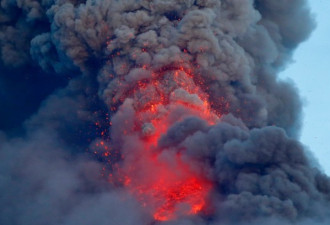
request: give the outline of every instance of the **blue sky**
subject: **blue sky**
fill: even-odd
[[[330,118],[329,120],[330,112],[330,0],[309,0],[313,12],[317,22],[317,27],[311,36],[309,40],[299,46],[294,55],[294,62],[281,74],[281,78],[293,80],[299,90],[305,104],[304,110],[303,127],[301,134],[301,140],[313,153],[326,173],[330,176]]]

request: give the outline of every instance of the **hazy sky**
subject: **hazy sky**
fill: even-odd
[[[329,117],[330,113],[330,31],[330,0],[309,0],[310,4],[317,21],[317,27],[308,41],[302,44],[297,50],[294,55],[295,62],[288,67],[281,75],[292,79],[300,91],[305,103],[303,123],[303,128],[301,137],[301,141],[312,151],[327,174],[330,175],[330,148],[329,144],[330,138],[330,121]]]

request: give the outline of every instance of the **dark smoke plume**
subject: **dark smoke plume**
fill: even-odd
[[[277,74],[289,64],[294,50],[309,36],[315,25],[306,0],[59,0],[1,0],[0,11],[0,101],[2,105],[0,111],[0,225],[84,224],[113,225],[124,224],[237,225],[275,224],[322,225],[330,223],[330,179],[316,168],[298,139],[302,104],[294,84],[278,79]],[[190,174],[179,170],[181,163],[211,184],[204,212],[186,215],[180,207],[175,212],[176,216],[167,221],[159,221],[153,217],[154,206],[142,206],[140,200],[131,189],[143,187],[162,176],[163,169],[155,168],[153,162],[145,162],[144,150],[157,134],[156,146],[149,151],[157,156],[156,161],[171,166],[167,173],[179,178],[190,178]],[[119,178],[123,174],[132,175],[129,186]],[[155,125],[161,119],[166,122],[166,130]],[[153,113],[150,118],[144,113],[148,110]],[[116,177],[114,183],[110,176]]]

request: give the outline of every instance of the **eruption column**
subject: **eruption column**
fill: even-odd
[[[139,200],[145,206],[152,209],[154,219],[162,221],[174,219],[179,215],[197,214],[206,207],[208,195],[212,187],[212,183],[202,174],[201,169],[195,159],[189,158],[185,153],[185,149],[178,146],[173,147],[168,146],[166,139],[171,138],[175,141],[175,137],[169,137],[168,131],[176,128],[172,126],[188,126],[181,122],[197,116],[205,126],[215,124],[219,118],[212,110],[208,101],[208,95],[201,89],[202,82],[197,81],[191,71],[182,67],[170,66],[152,73],[149,79],[139,80],[129,93],[125,93],[126,99],[113,119],[114,126],[118,126],[118,122],[122,124],[121,134],[115,133],[122,139],[123,153],[123,161],[119,167],[118,176],[119,181],[131,191]],[[183,127],[188,133],[191,127]]]
[[[289,225],[330,224],[330,178],[318,169],[314,160],[310,160],[303,145],[298,141],[302,104],[296,89],[290,82],[283,81],[278,75],[291,61],[295,49],[308,38],[315,25],[307,0],[101,0],[58,0],[54,1],[18,0],[3,0],[0,5],[0,116],[0,224],[48,225],[91,225],[137,225],[156,224],[170,220],[170,224],[209,225],[261,224],[265,225],[278,224]],[[86,151],[95,154],[96,158],[86,155]],[[108,131],[110,119],[113,126]],[[112,173],[109,180],[103,178]]]

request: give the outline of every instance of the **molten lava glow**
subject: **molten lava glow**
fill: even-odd
[[[220,116],[213,112],[208,101],[208,96],[202,91],[200,87],[202,83],[197,82],[191,72],[181,67],[169,67],[156,72],[152,74],[152,79],[138,81],[136,86],[125,96],[134,100],[135,116],[135,127],[133,131],[124,131],[122,134],[133,139],[131,141],[128,137],[127,145],[131,144],[133,140],[136,145],[123,151],[123,155],[124,159],[118,170],[118,178],[122,185],[129,189],[143,205],[152,211],[154,219],[160,221],[164,221],[174,219],[180,216],[196,214],[201,212],[207,204],[207,198],[212,187],[212,183],[206,179],[197,165],[199,164],[185,155],[185,149],[175,150],[172,151],[159,145],[160,140],[167,132],[171,126],[189,117],[198,117],[210,125],[215,124]]]
[[[175,160],[175,168],[171,168],[171,164],[163,161],[158,158],[154,158],[151,154],[146,153],[147,156],[143,156],[141,160],[128,171],[126,171],[127,176],[123,179],[123,184],[128,187],[144,206],[150,206],[153,210],[153,216],[155,220],[164,221],[174,219],[180,215],[198,214],[206,204],[206,200],[211,187],[211,183],[196,173],[192,172],[181,160],[179,155],[174,156]],[[143,167],[147,170],[141,169],[140,174],[133,170],[138,168],[140,169]],[[144,160],[147,165],[142,165]],[[145,173],[145,177],[140,176]],[[148,171],[148,168],[153,171]]]
[[[158,193],[163,200],[163,205],[159,208],[158,208],[154,214],[154,218],[157,220],[164,221],[169,220],[174,218],[175,207],[182,202],[186,204],[186,209],[181,209],[186,211],[184,213],[196,214],[203,208],[206,203],[205,202],[206,195],[209,190],[209,187],[206,187],[202,181],[194,177],[187,180],[175,183],[171,186],[167,188],[167,185],[161,184],[161,186],[157,186],[153,188],[158,192]],[[183,204],[182,208],[185,207]]]

